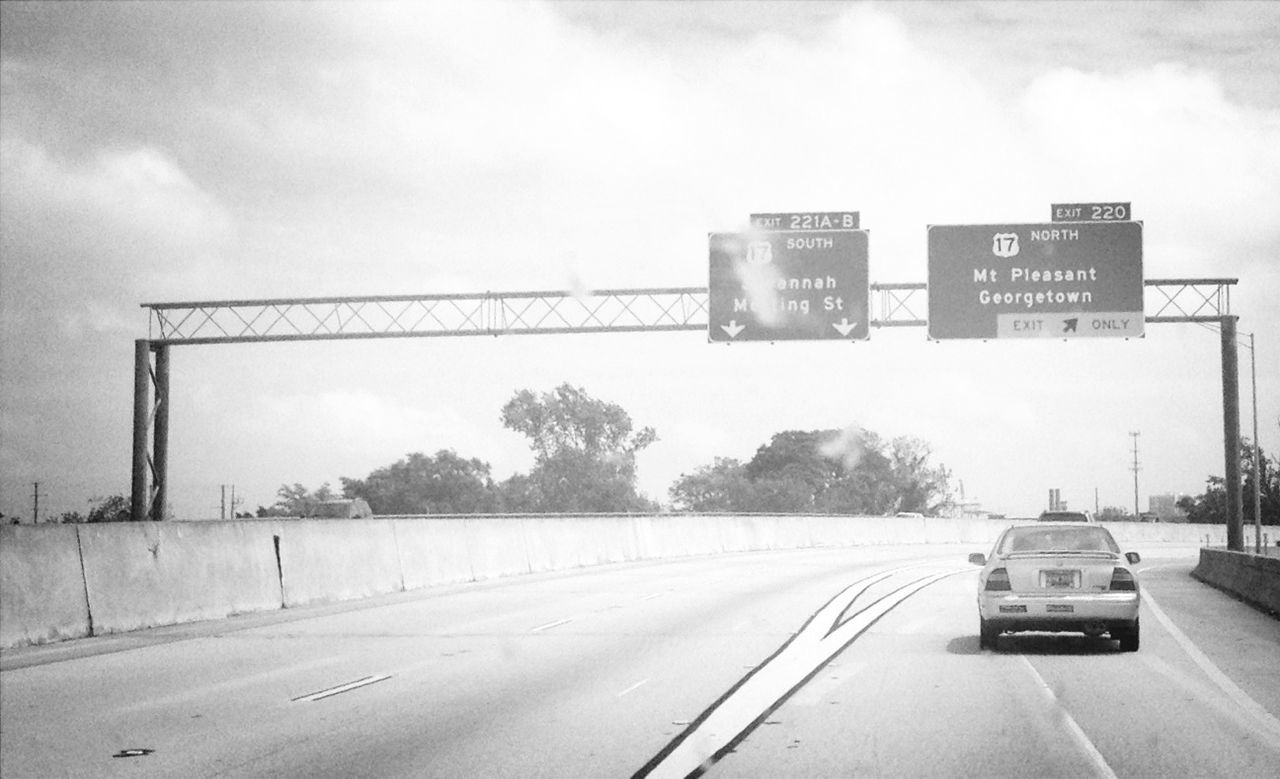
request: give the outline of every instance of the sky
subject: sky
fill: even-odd
[[[1255,334],[1260,440],[1267,451],[1280,447],[1280,4],[1235,2],[689,3],[22,3],[0,3],[0,511],[30,521],[37,487],[42,519],[130,490],[134,339],[149,337],[146,302],[708,285],[708,233],[741,231],[750,212],[860,211],[873,283],[927,281],[927,224],[1047,223],[1050,203],[1128,201],[1142,223],[1145,278],[1239,278],[1229,300],[1241,334]],[[1224,472],[1220,337],[1210,325],[1149,323],[1144,339],[929,341],[924,328],[874,328],[868,341],[713,344],[700,332],[496,337],[173,347],[169,503],[177,519],[218,518],[223,484],[251,509],[274,502],[280,484],[338,485],[414,453],[447,449],[488,462],[497,480],[532,467],[528,441],[501,425],[500,408],[520,389],[546,392],[565,381],[619,406],[659,438],[638,456],[640,490],[664,504],[671,483],[722,456],[746,461],[778,431],[858,428],[924,440],[967,500],[1012,516],[1038,513],[1055,487],[1072,507],[1133,506],[1135,439],[1142,510],[1149,494],[1203,492],[1206,477]],[[1252,436],[1251,351],[1240,349],[1242,433]]]

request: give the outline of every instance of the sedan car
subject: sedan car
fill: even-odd
[[[980,553],[970,555],[970,562],[984,566],[979,576],[978,600],[981,648],[993,648],[1000,633],[1025,631],[1080,632],[1095,638],[1107,634],[1119,642],[1122,651],[1130,652],[1139,650],[1139,585],[1131,567],[1142,559],[1135,551],[1123,554],[1110,532],[1102,525],[1090,523],[1038,523],[1011,526],[1000,535],[989,557]]]

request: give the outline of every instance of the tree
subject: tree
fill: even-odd
[[[1206,491],[1198,496],[1181,498],[1176,505],[1187,512],[1187,522],[1207,524],[1227,524],[1227,497],[1224,477],[1209,475],[1206,480]],[[1280,465],[1259,448],[1259,478],[1261,505],[1261,524],[1268,525],[1280,524]],[[1241,472],[1242,476],[1241,505],[1245,524],[1254,524],[1253,494],[1254,490],[1253,463],[1253,442],[1243,438],[1241,448]]]
[[[538,395],[528,390],[519,391],[502,409],[503,425],[529,438],[536,463],[528,477],[503,484],[503,495],[506,506],[522,511],[570,512],[613,512],[653,510],[654,504],[637,493],[635,454],[656,440],[656,433],[650,426],[634,432],[631,417],[618,405],[590,397],[585,391],[565,383],[550,392]]]
[[[886,444],[874,432],[853,428],[847,430],[789,431],[778,433],[743,467],[735,460],[717,459],[715,465],[683,476],[668,490],[675,506],[682,510],[883,515],[903,510],[934,514],[950,502],[949,473],[944,466],[929,466],[929,446],[916,439],[903,437]]]
[[[434,514],[489,513],[499,510],[499,498],[496,487],[491,477],[489,464],[474,458],[465,460],[452,450],[441,449],[432,457],[419,452],[411,453],[394,464],[375,470],[364,479],[341,478],[344,497],[366,499],[374,514]]]
[[[676,510],[703,513],[734,511],[750,503],[749,497],[753,486],[743,464],[737,459],[716,457],[712,466],[703,466],[692,474],[682,475],[669,489],[668,494]]]
[[[281,485],[277,492],[278,501],[270,507],[259,506],[257,513],[259,517],[273,516],[304,517],[314,514],[316,506],[320,503],[333,499],[334,495],[328,481],[312,492],[299,483]]]
[[[83,515],[75,511],[63,513],[57,521],[61,523],[86,523],[123,522],[132,520],[131,501],[123,495],[114,495],[103,498],[97,498],[90,502],[94,504],[87,515]]]

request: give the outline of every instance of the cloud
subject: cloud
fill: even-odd
[[[1029,87],[1019,104],[1032,144],[1041,150],[1042,168],[1067,197],[1090,201],[1125,200],[1134,202],[1135,218],[1150,220],[1149,245],[1175,253],[1169,272],[1189,271],[1192,258],[1177,250],[1209,254],[1225,243],[1254,250],[1280,242],[1280,224],[1273,215],[1280,212],[1280,115],[1234,105],[1225,98],[1219,81],[1209,73],[1171,64],[1117,74],[1101,74],[1062,69],[1046,73]]]
[[[4,242],[7,255],[6,280],[25,287],[100,295],[145,286],[145,274],[164,273],[180,262],[188,273],[191,258],[208,258],[209,246],[226,240],[233,224],[225,209],[192,182],[172,159],[157,149],[99,150],[80,163],[54,157],[43,148],[20,137],[0,138],[0,195],[6,203]],[[94,286],[80,287],[86,278],[96,279]],[[80,281],[72,291],[61,286],[74,281]]]

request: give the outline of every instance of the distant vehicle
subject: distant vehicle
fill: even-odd
[[[999,634],[1019,631],[1080,632],[1093,638],[1108,634],[1111,639],[1119,641],[1121,651],[1132,652],[1139,650],[1140,635],[1139,614],[1140,593],[1137,579],[1129,567],[1142,560],[1137,552],[1123,554],[1108,529],[1095,523],[1057,524],[1050,526],[1038,522],[1012,526],[1001,533],[989,557],[980,553],[970,554],[970,563],[984,566],[978,578],[979,647],[994,650]]]
[[[925,514],[918,512],[897,512],[895,516],[899,518],[923,518]]]
[[[1084,511],[1043,511],[1039,517],[1039,521],[1046,522],[1077,522],[1090,523],[1097,522],[1095,518],[1090,512]]]

